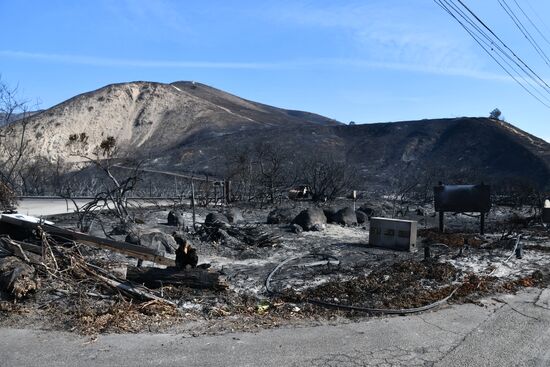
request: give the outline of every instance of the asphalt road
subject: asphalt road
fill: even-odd
[[[468,304],[446,307],[437,311],[403,317],[383,317],[345,324],[298,328],[282,328],[253,333],[238,333],[215,336],[191,337],[187,335],[167,334],[103,335],[96,340],[67,333],[10,329],[0,329],[0,365],[5,366],[234,366],[550,366],[550,290],[533,289],[514,296],[508,295],[485,300],[481,305]]]
[[[74,212],[76,209],[74,203],[70,200],[51,198],[23,198],[25,199],[20,199],[17,207],[17,211],[22,214],[33,216],[37,217],[70,213]],[[173,201],[165,199],[157,199],[153,200],[149,199],[130,199],[129,203],[134,206],[138,206],[143,207],[159,205],[169,205],[173,203]],[[75,199],[75,201],[79,207],[91,200],[88,199]]]

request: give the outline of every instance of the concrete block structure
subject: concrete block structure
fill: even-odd
[[[369,244],[373,246],[403,251],[416,251],[417,233],[417,221],[377,217],[372,217],[370,221],[370,229]]]

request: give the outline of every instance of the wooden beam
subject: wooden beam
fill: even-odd
[[[150,292],[145,289],[140,289],[136,286],[128,282],[121,282],[111,279],[99,274],[94,274],[94,276],[111,286],[122,290],[134,296],[137,296],[146,299],[159,301],[164,302],[177,308],[177,304],[173,302],[158,296]]]
[[[41,227],[47,233],[51,235],[78,242],[83,243],[92,247],[101,248],[116,252],[139,259],[153,262],[157,264],[169,266],[175,266],[175,261],[159,254],[155,250],[141,246],[119,241],[93,236],[78,232],[47,224],[33,223],[15,218],[5,216],[1,216],[0,221],[25,228],[34,229]]]
[[[222,289],[226,287],[218,272],[210,271],[199,268],[195,268],[182,270],[174,268],[163,269],[155,268],[145,268],[129,267],[127,271],[127,279],[133,282],[146,285],[151,288],[157,288],[163,285],[172,284],[183,285],[191,288],[202,289]]]

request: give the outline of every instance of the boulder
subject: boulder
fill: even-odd
[[[127,222],[129,223],[119,223],[112,227],[111,231],[108,233],[111,235],[125,235],[134,231],[135,231],[136,226],[132,223]]]
[[[336,221],[336,215],[338,211],[338,209],[331,207],[329,208],[324,208],[323,211],[327,219],[327,223],[335,223]]]
[[[184,228],[185,224],[183,214],[183,212],[179,211],[171,210],[168,214],[167,220],[167,224],[170,226],[175,226],[179,228]]]
[[[227,228],[231,227],[228,219],[224,214],[218,213],[210,213],[206,216],[205,221],[205,226],[212,227]]]
[[[268,215],[267,220],[268,225],[269,224],[286,224],[290,223],[294,219],[295,215],[291,209],[285,208],[280,208],[272,210]]]
[[[296,224],[291,224],[290,227],[290,231],[296,234],[301,234],[303,232],[303,228],[300,225]]]
[[[356,211],[357,223],[362,224],[368,222],[369,218],[367,214],[360,210],[358,210]]]
[[[326,229],[326,225],[325,224],[317,223],[310,228],[310,231],[322,231]]]
[[[215,238],[224,246],[234,249],[240,249],[244,248],[243,243],[238,239],[232,236],[223,229],[217,227],[216,231]]]
[[[241,210],[240,210],[236,208],[229,208],[224,214],[227,218],[230,224],[238,223],[244,221],[244,219]]]
[[[178,245],[178,246],[182,244],[182,242],[189,241],[187,242],[191,242],[191,240],[192,236],[188,233],[181,231],[176,231],[172,233],[172,237],[173,237]]]
[[[125,238],[125,242],[132,244],[134,244],[139,245],[140,237],[140,233],[136,231],[131,231],[133,232],[128,233]]]
[[[363,204],[358,210],[364,213],[368,216],[369,219],[369,221],[372,216],[375,216],[375,210],[371,207],[366,204]]]
[[[151,232],[139,236],[139,245],[145,247],[153,249],[161,253],[165,253],[174,254],[178,246],[175,240],[171,235],[161,232]]]
[[[305,231],[309,231],[313,229],[317,225],[317,229],[322,228],[326,225],[327,219],[322,209],[318,208],[310,208],[303,211],[294,218],[292,224],[297,224],[301,226]]]
[[[340,209],[336,214],[334,218],[336,223],[343,225],[348,226],[356,225],[358,221],[357,222],[357,217],[355,212],[353,208],[349,207],[345,207],[345,208]]]

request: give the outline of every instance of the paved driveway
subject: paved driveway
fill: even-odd
[[[447,307],[436,311],[404,317],[383,317],[345,324],[298,328],[282,328],[253,333],[238,333],[215,336],[190,337],[185,335],[163,334],[104,335],[92,342],[87,338],[67,333],[10,329],[0,329],[0,361],[2,366],[178,366],[550,366],[550,290],[531,289],[515,296],[509,295],[485,300],[482,305],[466,304]]]

